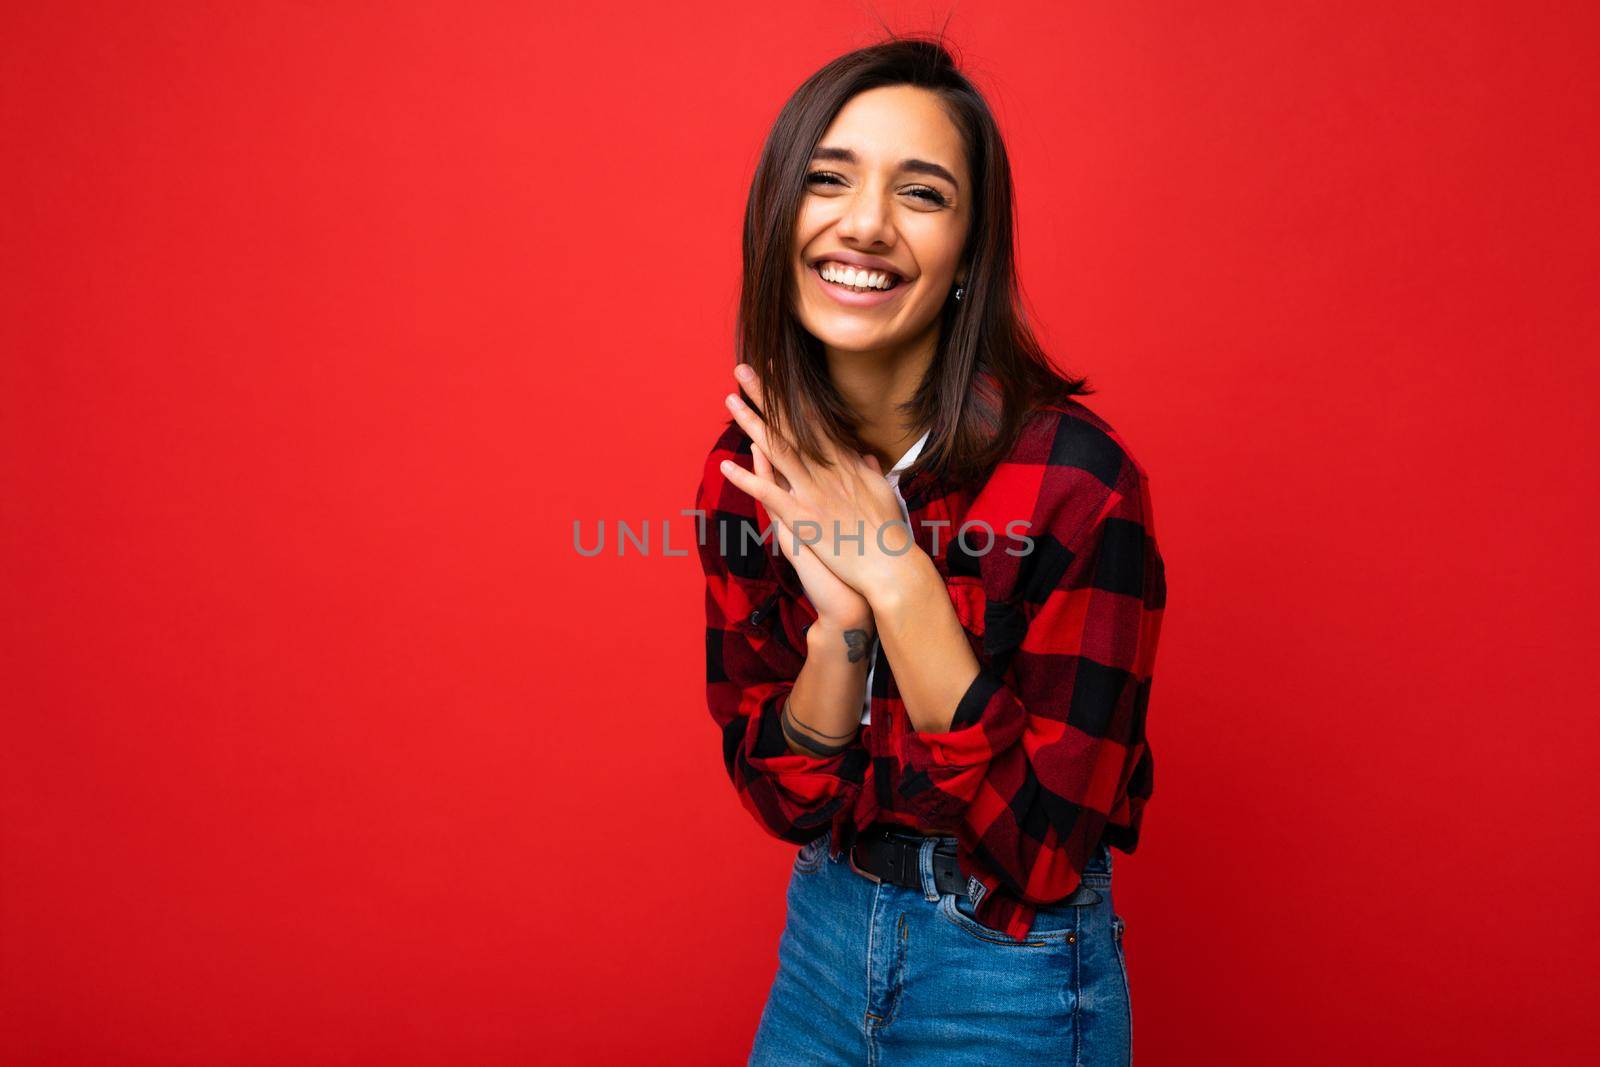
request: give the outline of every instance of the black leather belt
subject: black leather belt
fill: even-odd
[[[919,869],[919,859],[922,842],[930,838],[912,831],[900,830],[874,825],[859,832],[849,855],[852,868],[874,882],[886,882],[917,890],[922,888]],[[967,896],[968,877],[960,871],[956,856],[956,840],[952,837],[932,839],[937,841],[931,860],[937,892]]]

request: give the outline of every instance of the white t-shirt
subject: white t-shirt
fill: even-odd
[[[909,523],[909,514],[904,498],[899,494],[898,483],[901,472],[912,464],[920,453],[931,434],[931,429],[923,434],[894,465],[884,476],[894,489],[903,518]],[[866,690],[861,719],[862,724],[870,723],[870,712],[873,674],[878,646],[876,635],[868,647],[869,665]]]

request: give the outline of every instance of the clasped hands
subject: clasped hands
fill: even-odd
[[[727,479],[761,503],[773,521],[779,546],[796,571],[819,617],[843,629],[873,629],[873,607],[893,592],[922,549],[914,542],[895,493],[875,459],[823,438],[823,448],[832,468],[809,462],[784,436],[772,430],[754,408],[733,392],[725,399],[730,412],[752,440],[753,473],[728,460],[720,465]],[[739,382],[764,411],[766,404],[761,384],[750,365],[741,363],[734,371]]]

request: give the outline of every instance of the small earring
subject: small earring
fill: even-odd
[[[954,299],[958,302],[962,300],[965,291],[964,287],[959,287],[955,290]]]

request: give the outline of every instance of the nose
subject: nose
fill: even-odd
[[[862,245],[891,244],[890,212],[886,209],[883,192],[870,184],[862,186],[849,200],[836,226],[840,236]]]

